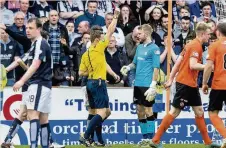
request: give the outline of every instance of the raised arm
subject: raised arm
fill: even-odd
[[[116,8],[114,14],[113,20],[109,26],[107,30],[106,37],[109,41],[110,39],[110,38],[114,32],[117,24],[119,13],[120,15],[120,9],[118,8]]]

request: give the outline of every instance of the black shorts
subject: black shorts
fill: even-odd
[[[186,106],[202,106],[201,97],[200,98],[199,88],[192,87],[176,82],[176,93],[173,100],[172,106],[176,108],[182,109]]]
[[[223,104],[224,103],[226,103],[226,90],[216,90],[212,89],[210,93],[209,99],[210,97],[208,111],[213,111],[218,110],[218,111],[222,110]]]
[[[146,107],[152,107],[155,102],[154,100],[150,102],[146,100],[146,96],[144,96],[144,93],[150,88],[148,87],[140,87],[134,86],[134,92],[133,103],[135,104],[142,105]]]
[[[87,92],[88,96],[89,106],[91,109],[96,109],[109,108],[109,98],[108,96],[106,84],[104,80],[103,81],[102,79],[100,84],[100,80],[91,80],[89,79],[87,83]]]

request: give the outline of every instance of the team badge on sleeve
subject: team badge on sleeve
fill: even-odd
[[[191,54],[195,57],[198,57],[199,56],[198,52],[194,52]]]
[[[156,55],[160,55],[160,50],[156,50],[155,53]]]

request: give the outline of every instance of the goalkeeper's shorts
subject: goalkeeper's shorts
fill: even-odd
[[[184,109],[185,106],[202,106],[202,103],[199,91],[199,88],[187,86],[187,85],[176,82],[176,93],[173,100],[172,106],[176,108],[183,109]]]
[[[134,92],[133,103],[135,104],[142,105],[146,107],[152,107],[155,102],[155,100],[154,100],[150,102],[146,100],[146,96],[144,96],[144,93],[150,88],[148,87],[142,87],[134,86]]]

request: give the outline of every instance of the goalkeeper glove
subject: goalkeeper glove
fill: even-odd
[[[150,102],[154,100],[157,93],[157,88],[156,87],[157,81],[152,81],[152,82],[149,89],[145,92],[144,96],[146,96],[146,100]]]
[[[123,66],[120,71],[123,76],[127,76],[127,74],[130,70],[130,67],[128,66]]]

